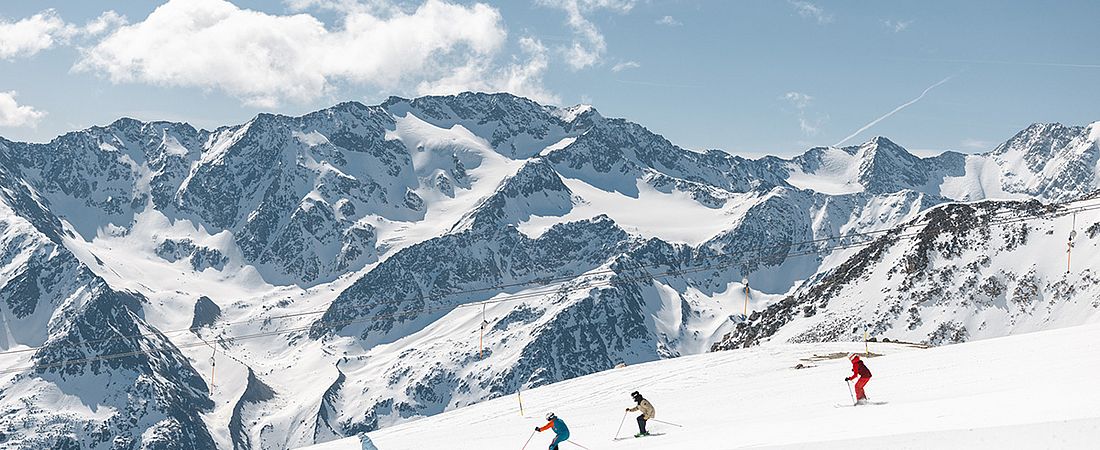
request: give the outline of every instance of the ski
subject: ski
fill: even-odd
[[[836,404],[833,406],[839,408],[846,407],[869,406],[876,405],[883,405],[888,403],[886,402],[869,402],[871,401],[860,404],[852,404],[848,403],[842,404]]]
[[[641,436],[633,436],[619,437],[613,438],[614,441],[618,441],[632,439],[642,438],[647,437],[660,436],[666,434],[664,433],[649,433],[649,434]]]

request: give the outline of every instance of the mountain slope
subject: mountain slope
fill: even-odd
[[[764,340],[803,342],[858,339],[866,330],[872,335],[936,345],[1090,322],[1100,316],[1100,303],[1093,301],[1100,293],[1094,268],[1100,266],[1096,250],[1100,244],[1094,232],[1076,242],[1074,266],[1068,267],[1064,243],[1076,221],[1072,214],[1019,221],[1052,211],[1038,202],[1000,202],[988,201],[970,204],[947,204],[928,210],[910,222],[912,229],[887,233],[815,283],[753,315],[713,348],[726,349],[757,344]]]
[[[1100,368],[1100,353],[1090,346],[1064,344],[1092,342],[1100,337],[1100,327],[1089,325],[922,350],[901,344],[870,344],[873,353],[886,355],[865,359],[874,376],[866,391],[879,405],[836,408],[852,401],[842,378],[850,374],[850,364],[843,358],[846,352],[864,350],[863,343],[781,344],[692,356],[611,370],[523,392],[524,414],[520,414],[515,396],[493,400],[367,434],[371,446],[362,446],[357,438],[311,448],[320,450],[444,448],[456,444],[473,448],[505,448],[521,446],[550,410],[569,424],[571,440],[592,449],[760,448],[850,448],[853,443],[888,448],[968,448],[1001,445],[1009,447],[1091,449],[1100,418],[1093,406],[1100,398],[1100,393],[1091,388],[1093,373]],[[633,390],[639,390],[655,405],[657,419],[683,426],[651,421],[648,428],[663,435],[648,438],[611,441]],[[535,433],[527,448],[544,446],[551,438],[545,433]],[[637,431],[629,413],[618,435],[627,436]],[[1060,374],[1058,382],[1036,383],[1052,372]],[[1043,364],[1034,364],[1035,355],[1042,355]]]
[[[4,255],[0,273],[0,333],[8,365],[3,377],[5,387],[0,393],[0,406],[5,412],[0,422],[5,444],[14,448],[119,448],[190,449],[210,448],[214,443],[199,413],[211,407],[206,384],[172,342],[143,320],[145,299],[141,296],[112,289],[63,246],[63,235],[72,234],[50,215],[44,201],[16,179],[19,174],[0,163],[0,181],[4,194],[0,204],[0,254]]]

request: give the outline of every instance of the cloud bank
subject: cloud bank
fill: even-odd
[[[539,40],[529,37],[520,38],[519,44],[523,53],[523,58],[514,55],[511,63],[501,67],[495,67],[487,60],[474,60],[454,69],[452,74],[441,79],[420,82],[416,89],[419,95],[443,95],[466,91],[506,92],[525,97],[546,104],[560,104],[561,98],[543,86],[543,76],[549,66],[549,59],[546,48]]]
[[[119,27],[90,48],[85,49],[74,70],[100,74],[115,83],[141,83],[164,86],[194,87],[225,92],[252,106],[274,107],[288,100],[301,102],[313,100],[330,91],[336,83],[346,82],[393,90],[404,83],[427,79],[441,79],[467,66],[466,61],[490,59],[505,45],[506,35],[499,11],[482,3],[465,6],[438,0],[427,0],[413,11],[391,9],[389,15],[377,15],[366,8],[346,12],[338,28],[330,29],[310,14],[276,15],[237,7],[226,0],[169,0],[140,22]]]

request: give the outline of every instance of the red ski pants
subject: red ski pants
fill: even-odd
[[[866,397],[864,389],[864,386],[870,381],[870,377],[860,377],[855,384],[855,391],[857,400],[865,399]]]

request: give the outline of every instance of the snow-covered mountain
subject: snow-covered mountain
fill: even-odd
[[[876,336],[939,344],[1094,321],[1097,277],[1086,269],[1064,274],[1064,238],[1076,225],[1080,268],[1095,267],[1096,213],[1051,218],[1044,203],[1071,200],[1098,189],[1100,122],[1084,127],[1033,125],[990,153],[919,158],[884,137],[846,148],[816,148],[789,160],[772,157],[750,160],[718,151],[690,152],[628,120],[605,118],[590,106],[551,107],[506,94],[468,94],[389,100],[376,107],[350,102],[299,117],[262,114],[244,124],[199,131],[189,125],[124,119],[36,145],[0,140],[0,192],[3,202],[0,357],[13,369],[0,377],[0,432],[15,449],[76,444],[84,448],[286,448],[371,430],[612,367],[762,342],[852,339],[868,323]],[[989,225],[992,216],[1043,215],[1011,226]],[[873,241],[852,233],[887,230],[905,223],[913,227]],[[107,360],[21,369],[101,356]]]
[[[800,286],[792,295],[753,314],[732,333],[716,344],[713,349],[728,349],[758,344],[763,340],[805,342],[860,339],[867,330],[871,336],[940,345],[1096,321],[1100,316],[1100,278],[1095,269],[1100,266],[1100,217],[1094,212],[1088,213],[1087,230],[1068,254],[1065,246],[1076,219],[1073,214],[1049,215],[1050,207],[1035,201],[986,201],[969,204],[946,204],[928,210],[908,223],[909,229],[888,232],[818,280]]]
[[[0,314],[4,323],[5,386],[0,397],[4,412],[0,425],[5,440],[12,439],[19,448],[136,448],[209,448],[214,442],[198,411],[212,407],[207,386],[180,350],[166,337],[144,319],[147,300],[140,294],[114,289],[74,256],[62,242],[67,230],[45,207],[45,202],[20,179],[20,174],[4,153],[0,158],[0,246],[3,250]],[[81,364],[64,364],[76,360]]]
[[[814,148],[784,164],[778,164],[790,171],[786,181],[797,187],[835,195],[858,192],[881,194],[909,190],[935,195],[941,195],[941,187],[946,178],[963,177],[965,173],[964,155],[950,151],[931,158],[919,158],[881,135],[861,145],[841,148],[829,147]]]

